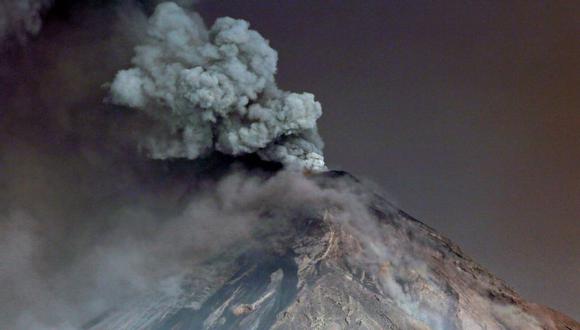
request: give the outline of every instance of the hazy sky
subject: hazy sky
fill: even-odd
[[[561,310],[580,319],[580,101],[580,42],[580,3],[569,1],[434,2],[430,1],[241,1],[202,1],[197,7],[208,22],[225,15],[246,19],[272,43],[280,56],[278,80],[283,89],[312,91],[322,103],[324,113],[320,122],[327,160],[331,168],[341,168],[378,182],[402,208],[460,244],[468,254],[514,287],[526,298]]]

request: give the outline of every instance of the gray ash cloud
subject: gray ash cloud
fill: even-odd
[[[256,153],[266,160],[276,161],[290,167],[317,170],[325,170],[322,152],[322,141],[317,132],[316,121],[322,114],[321,107],[312,94],[286,92],[277,88],[274,77],[278,58],[276,52],[258,32],[251,30],[248,22],[227,17],[220,18],[208,29],[199,15],[186,11],[175,3],[167,2],[157,6],[147,25],[147,35],[144,41],[135,48],[135,55],[132,60],[133,67],[118,72],[110,87],[112,103],[137,109],[143,111],[159,123],[158,131],[141,143],[153,159],[181,158],[195,159],[215,151],[233,155]]]

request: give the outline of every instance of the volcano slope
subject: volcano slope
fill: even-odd
[[[308,175],[284,172],[256,175],[246,171],[234,184],[227,178],[227,186],[236,186],[234,197],[224,199],[223,204],[253,210],[257,220],[250,225],[249,235],[242,234],[218,250],[206,254],[201,262],[192,262],[190,269],[178,282],[179,289],[171,293],[151,292],[110,310],[85,325],[85,329],[580,329],[576,321],[552,309],[525,301],[515,291],[464,254],[459,247],[424,224],[401,211],[349,174],[335,171]],[[248,189],[248,180],[253,182]]]

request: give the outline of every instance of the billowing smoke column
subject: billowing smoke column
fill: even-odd
[[[319,171],[325,169],[322,153],[322,141],[317,132],[316,121],[322,114],[321,107],[312,94],[285,92],[277,87],[274,78],[277,62],[277,53],[259,33],[250,29],[248,22],[227,17],[218,19],[208,31],[198,14],[186,12],[173,2],[159,4],[148,23],[146,40],[135,48],[136,53],[132,61],[134,67],[118,72],[110,87],[110,101],[115,104],[131,107],[142,111],[160,123],[162,132],[153,133],[143,145],[151,157],[157,159],[180,158],[195,159],[215,151],[231,155],[257,153],[262,159],[279,162],[290,168]]]

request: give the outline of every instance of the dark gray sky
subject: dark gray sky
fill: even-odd
[[[223,15],[246,19],[272,43],[280,56],[278,80],[283,89],[313,92],[323,105],[324,113],[320,123],[328,164],[377,181],[402,208],[460,244],[468,254],[516,288],[524,297],[558,309],[580,319],[580,129],[580,42],[580,3],[572,1],[495,1],[491,2],[373,1],[241,1],[202,1],[197,7],[208,23]]]

